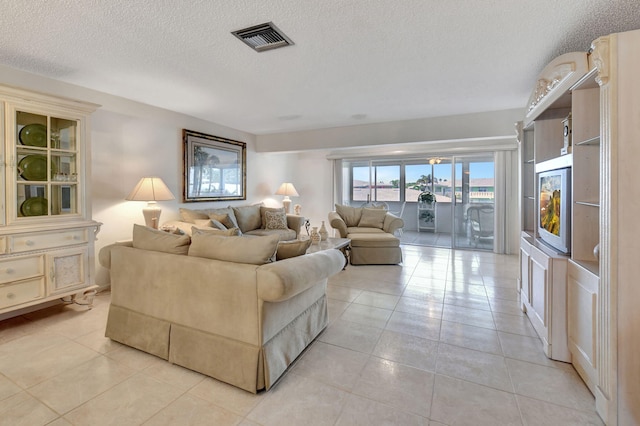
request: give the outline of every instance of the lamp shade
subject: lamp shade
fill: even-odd
[[[278,195],[291,196],[295,196],[295,197],[299,196],[299,195],[292,183],[288,183],[284,182],[278,189],[275,194]]]
[[[161,178],[157,177],[143,177],[129,194],[126,198],[126,200],[135,201],[165,201],[172,200],[175,198]]]

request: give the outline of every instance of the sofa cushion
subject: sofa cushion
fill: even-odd
[[[347,227],[353,227],[358,226],[361,218],[363,208],[359,207],[355,207],[347,206],[336,204],[336,211],[347,225]]]
[[[228,229],[231,228],[238,227],[236,223],[232,220],[228,213],[211,213],[209,216],[210,219],[219,223],[224,226],[224,228]],[[219,227],[218,225],[214,223],[215,227]]]
[[[261,221],[261,225],[262,229],[266,229],[266,212],[281,212],[284,214],[286,219],[286,214],[284,209],[283,207],[279,208],[273,208],[262,206],[260,207]]]
[[[276,260],[280,260],[299,256],[304,255],[312,243],[311,239],[304,240],[282,241],[278,243],[276,255]]]
[[[239,228],[231,228],[223,230],[221,229],[210,227],[202,227],[195,225],[197,226],[192,226],[191,230],[193,235],[197,233],[210,233],[215,235],[226,236],[241,236]]]
[[[179,208],[180,220],[184,222],[193,223],[197,220],[208,219],[210,215],[203,210],[195,210],[183,208]]]
[[[278,235],[249,238],[238,238],[216,235],[210,232],[198,232],[192,236],[192,242],[188,252],[189,256],[194,256],[238,263],[243,263],[259,265],[269,263],[275,255],[279,239]]]
[[[188,235],[178,235],[136,224],[134,224],[133,231],[133,248],[176,254],[180,254],[184,255],[188,253],[191,239]]]
[[[264,229],[288,229],[287,225],[287,221],[286,214],[282,211],[266,211],[265,214]]]
[[[264,236],[277,235],[280,241],[295,240],[297,237],[296,232],[290,229],[255,229],[257,230],[250,231],[242,235],[249,236]]]
[[[358,227],[365,227],[378,228],[382,230],[386,214],[386,210],[365,208],[362,211],[361,217],[358,224]]]
[[[243,233],[257,229],[261,228],[262,224],[260,210],[261,204],[256,204],[256,205],[236,207],[232,207],[235,217],[238,226]]]

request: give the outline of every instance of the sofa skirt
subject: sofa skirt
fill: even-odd
[[[402,262],[402,252],[400,247],[353,247],[352,245],[350,253],[350,261],[352,265],[368,265],[381,264],[394,265]]]
[[[320,333],[328,324],[327,303],[326,296],[322,295],[318,300],[305,310],[261,347],[176,324],[135,312],[113,304],[110,307],[105,336],[116,341],[162,358],[170,362],[201,373],[253,393],[263,389],[268,389],[275,383],[288,367]]]

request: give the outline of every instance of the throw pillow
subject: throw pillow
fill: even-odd
[[[188,235],[178,235],[140,225],[135,224],[133,228],[133,247],[139,249],[186,255],[189,250],[189,245],[191,240]]]
[[[261,227],[266,230],[266,212],[280,212],[285,213],[285,211],[283,207],[279,208],[271,208],[262,206],[260,207],[261,221]]]
[[[224,261],[252,264],[258,265],[270,262],[275,254],[277,247],[279,238],[277,235],[258,237],[248,237],[236,238],[225,236],[216,235],[210,232],[199,232],[193,235],[191,244],[188,255]]]
[[[231,207],[227,207],[225,208],[211,209],[207,210],[207,214],[211,217],[211,215],[228,215],[230,221],[233,225],[228,227],[238,227],[238,223],[234,213],[234,211]]]
[[[243,233],[245,233],[257,229],[261,227],[261,217],[260,210],[261,204],[256,204],[256,205],[236,207],[232,207],[238,226]]]
[[[208,219],[209,217],[206,211],[202,210],[194,210],[183,208],[179,208],[180,221],[191,223],[195,223],[195,220],[199,220]]]
[[[276,255],[276,260],[280,260],[299,256],[304,255],[312,243],[311,239],[304,240],[282,241],[278,244]]]
[[[239,228],[234,228],[224,229],[224,230],[211,227],[206,227],[192,226],[192,236],[197,233],[208,233],[216,235],[227,236],[240,236],[240,232]]]
[[[213,213],[208,217],[212,220],[214,220],[223,225],[225,227],[222,229],[227,229],[237,227],[237,226],[231,219],[228,213],[221,214]]]
[[[336,204],[336,211],[344,221],[347,227],[357,227],[360,221],[363,209],[364,208],[359,207],[355,207],[347,206]]]
[[[284,211],[280,212],[274,212],[266,211],[265,214],[265,229],[269,230],[272,229],[287,229],[287,220]]]
[[[377,228],[382,229],[384,224],[384,220],[386,215],[386,210],[364,208],[362,212],[361,218],[359,222],[358,227],[364,227]]]
[[[197,227],[209,227],[209,228],[213,227],[212,221],[209,219],[196,219],[194,223]]]

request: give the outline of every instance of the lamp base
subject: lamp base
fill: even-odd
[[[154,201],[150,201],[147,207],[142,210],[145,221],[145,225],[154,229],[158,229],[160,214],[161,216],[161,210]]]
[[[292,201],[290,200],[288,196],[285,196],[285,197],[282,202],[286,214],[289,214]]]

